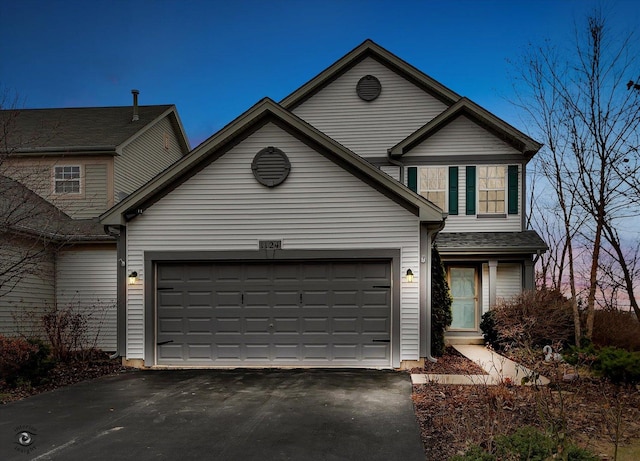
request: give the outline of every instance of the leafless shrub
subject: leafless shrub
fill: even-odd
[[[592,339],[594,344],[604,347],[607,346],[612,346],[631,351],[640,351],[640,323],[637,319],[634,313],[615,310],[603,310],[595,312],[594,330]]]
[[[574,339],[574,328],[571,302],[558,291],[541,289],[534,291],[527,291],[509,300],[502,301],[494,309],[495,329],[501,343],[527,348],[531,348],[548,344],[568,344]]]

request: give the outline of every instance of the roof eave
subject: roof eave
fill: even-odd
[[[130,212],[140,214],[139,209],[156,195],[161,193],[171,182],[187,175],[191,169],[207,159],[210,154],[230,142],[243,131],[259,123],[265,117],[273,116],[297,130],[301,135],[312,139],[325,149],[369,177],[377,184],[388,191],[400,202],[422,220],[437,222],[444,220],[442,211],[430,202],[416,194],[337,142],[266,97],[210,138],[202,143],[188,156],[179,161],[143,186],[137,191],[99,217],[101,223],[105,225],[125,225],[127,221],[124,215]]]
[[[331,81],[358,62],[366,57],[371,56],[394,68],[406,77],[426,88],[439,99],[449,105],[460,99],[459,95],[438,82],[410,64],[391,53],[368,38],[364,42],[289,95],[279,102],[284,109],[291,110],[310,97]]]

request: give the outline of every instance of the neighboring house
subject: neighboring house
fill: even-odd
[[[47,306],[73,305],[91,313],[92,331],[100,328],[99,347],[113,352],[116,348],[117,253],[115,236],[105,234],[96,217],[188,153],[190,148],[175,107],[171,105],[138,106],[136,90],[133,106],[10,110],[0,111],[0,120],[4,129],[0,166],[2,217],[3,244],[0,251],[9,252],[19,248],[24,250],[11,253],[14,258],[29,256],[30,262],[40,260],[38,265],[23,265],[19,271],[1,280],[0,301],[0,334],[13,334],[19,326],[15,322],[26,313]],[[16,213],[27,220],[15,220]]]
[[[452,289],[454,322],[448,334],[451,341],[480,341],[479,316],[499,299],[533,287],[533,261],[547,246],[533,231],[525,230],[525,167],[541,145],[467,99],[461,97],[371,41],[366,41],[278,104],[265,98],[165,171],[102,215],[99,220],[118,237],[118,249],[127,266],[118,266],[118,351],[128,363],[141,366],[298,366],[394,367],[407,366],[430,356],[431,252],[434,241],[439,244]]]

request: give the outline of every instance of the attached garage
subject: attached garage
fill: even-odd
[[[442,210],[268,99],[263,101],[100,218],[111,233],[119,233],[118,244],[119,259],[118,348],[128,364],[147,367],[360,367],[393,368],[427,355],[431,246],[433,235],[443,224]],[[132,283],[125,283],[130,274],[136,275]]]
[[[176,366],[326,366],[391,367],[391,261],[368,260],[361,261],[196,262],[161,263],[157,265],[157,365]]]

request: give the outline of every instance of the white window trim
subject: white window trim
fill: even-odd
[[[476,216],[479,218],[488,217],[501,218],[507,216],[508,198],[508,170],[507,165],[499,165],[491,164],[489,165],[476,165]],[[487,211],[482,212],[480,205],[481,201],[480,196],[480,190],[493,191],[493,190],[497,191],[502,189],[481,189],[480,184],[480,168],[490,168],[492,167],[498,167],[503,168],[503,177],[504,185],[503,189],[504,196],[503,203],[504,211],[497,211],[493,212]]]
[[[428,200],[427,196],[428,192],[438,192],[441,190],[427,190],[423,191],[421,187],[422,183],[421,178],[421,169],[444,169],[444,175],[445,183],[443,193],[444,191],[444,201],[442,210],[448,213],[449,193],[449,166],[442,166],[434,165],[432,166],[418,166],[418,170],[417,187],[418,193]]]
[[[52,175],[53,173],[53,194],[57,196],[70,196],[77,197],[82,196],[83,192],[83,169],[81,164],[70,164],[66,165],[54,165]],[[78,172],[79,176],[77,180],[79,184],[78,187],[78,192],[57,192],[57,187],[58,182],[66,182],[70,180],[58,179],[56,175],[56,170],[59,168],[78,168]]]

